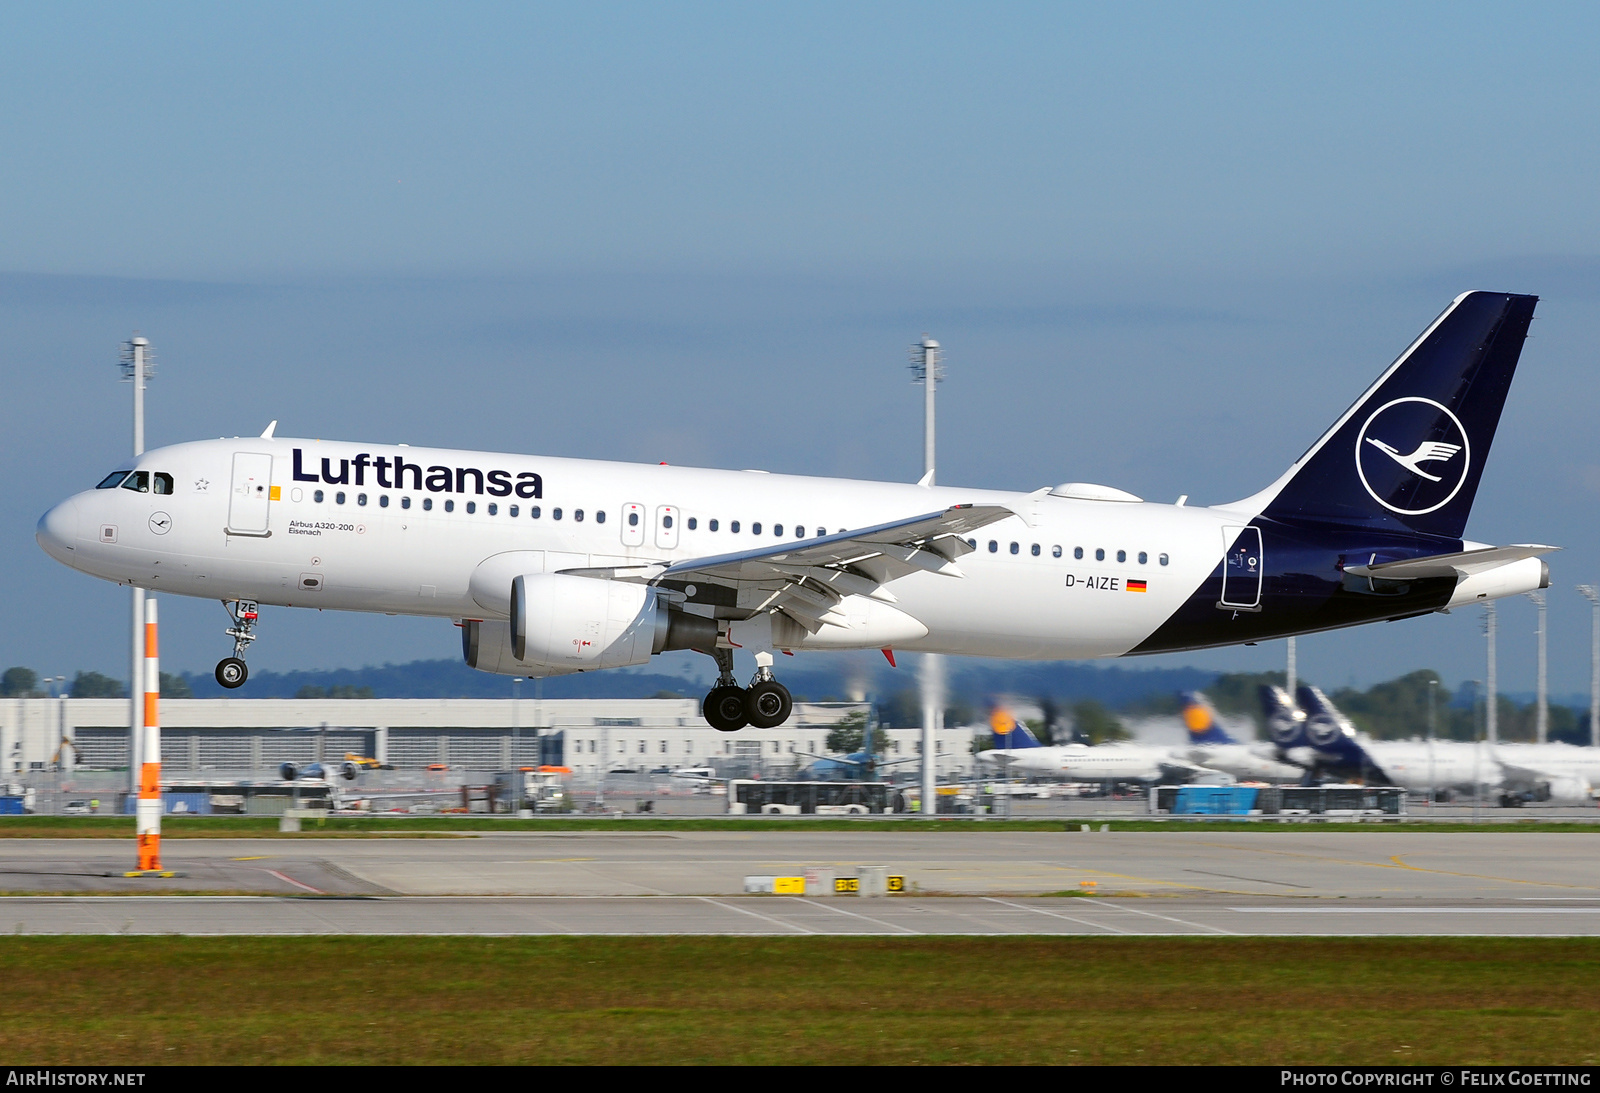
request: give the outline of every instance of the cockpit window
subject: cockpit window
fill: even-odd
[[[136,471],[129,474],[123,483],[122,488],[138,492],[150,493],[149,478],[149,472],[141,471]]]
[[[173,478],[169,473],[155,472],[152,476],[153,493],[158,494],[169,495],[173,494]]]
[[[95,488],[100,489],[106,489],[115,488],[130,472],[124,470],[113,471]]]

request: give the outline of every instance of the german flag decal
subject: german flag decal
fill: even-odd
[[[1127,591],[1143,593],[1147,591],[1147,582],[1143,580],[1130,580],[1126,581],[1125,587]]]

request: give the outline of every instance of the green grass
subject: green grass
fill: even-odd
[[[1332,831],[1485,832],[1600,832],[1600,823],[1544,822],[1533,819],[1496,823],[1432,823],[1423,821],[1344,823],[1314,823],[1236,820],[981,819],[954,816],[931,821],[912,816],[816,819],[737,817],[661,817],[628,815],[622,818],[565,816],[525,819],[462,815],[417,817],[336,817],[320,821],[304,820],[302,834],[283,837],[356,837],[367,835],[447,836],[452,834],[521,831],[608,831],[612,832],[679,831],[769,831],[773,830],[943,832],[954,830],[1000,832],[1034,831],[1075,832],[1086,822],[1096,833],[1104,823],[1113,831],[1282,832]],[[46,816],[0,817],[0,838],[94,838],[131,837],[135,825],[132,816]],[[168,817],[162,820],[163,835],[174,838],[228,838],[278,836],[277,817],[244,816]]]
[[[497,1063],[829,1063],[1594,1064],[1600,1057],[1600,939],[850,938],[10,938],[0,950],[0,1054],[10,1064]]]

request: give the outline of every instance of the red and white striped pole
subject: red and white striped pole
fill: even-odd
[[[145,603],[144,668],[144,720],[138,800],[136,805],[137,867],[138,871],[157,871],[161,870],[160,853],[160,826],[162,811],[160,784],[160,766],[161,750],[158,708],[159,702],[159,663],[157,639],[157,605],[154,595],[147,595]]]

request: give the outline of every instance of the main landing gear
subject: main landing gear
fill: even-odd
[[[772,655],[768,653],[757,653],[758,668],[748,688],[738,687],[733,672],[733,655],[731,650],[717,649],[713,653],[719,669],[719,683],[707,694],[702,707],[702,714],[711,727],[724,732],[736,731],[748,725],[758,728],[773,728],[785,722],[792,713],[793,702],[789,691],[773,677],[771,669]]]
[[[215,678],[221,686],[231,690],[242,686],[248,678],[248,668],[243,658],[247,648],[256,638],[254,630],[258,617],[258,604],[254,601],[223,601],[234,624],[224,632],[234,638],[234,655],[219,661],[215,669]]]

